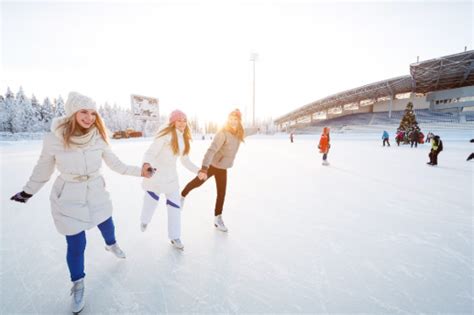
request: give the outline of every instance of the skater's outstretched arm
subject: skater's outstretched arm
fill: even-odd
[[[189,155],[184,155],[180,157],[180,160],[183,166],[185,167],[191,172],[197,175],[200,169],[197,165],[196,165],[190,160]]]
[[[114,171],[123,175],[135,176],[138,177],[148,175],[142,173],[141,167],[126,165],[115,155],[108,144],[104,150],[102,156],[105,162],[108,166],[110,168]]]

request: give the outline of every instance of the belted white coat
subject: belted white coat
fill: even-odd
[[[58,232],[64,235],[73,235],[94,227],[106,220],[112,215],[112,203],[105,187],[105,182],[100,173],[102,165],[102,159],[113,170],[121,174],[140,177],[142,168],[123,164],[112,151],[109,145],[99,136],[95,137],[87,146],[80,148],[65,148],[63,140],[51,132],[45,136],[41,155],[35,167],[29,180],[23,189],[27,194],[35,194],[48,182],[56,167],[61,174],[56,178],[50,195],[51,209],[53,219]],[[86,175],[91,175],[88,180]],[[76,176],[83,175],[81,178]]]

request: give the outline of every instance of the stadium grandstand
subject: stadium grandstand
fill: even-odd
[[[398,125],[403,115],[408,102],[412,102],[419,123],[424,124],[449,126],[455,124],[463,128],[474,128],[474,50],[410,64],[410,75],[397,77],[369,84],[331,95],[296,109],[278,118],[274,122],[281,131],[295,131],[302,132],[316,130],[324,126],[330,126],[336,130],[349,129],[353,126],[363,126],[368,130],[384,126]]]

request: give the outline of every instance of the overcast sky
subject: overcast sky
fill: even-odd
[[[130,107],[130,93],[160,98],[161,112],[166,114],[177,107],[200,119],[223,121],[230,110],[239,106],[248,120],[252,119],[252,64],[249,60],[252,52],[260,54],[256,66],[256,118],[277,117],[317,99],[348,89],[397,76],[409,74],[409,63],[438,57],[473,49],[473,5],[471,1],[458,2],[406,1],[387,2],[271,1],[144,1],[137,3],[122,1],[100,1],[1,2],[1,48],[0,93],[4,94],[8,86],[16,93],[20,85],[29,96],[34,93],[38,98],[64,96],[72,89],[90,96],[100,103],[107,102],[125,107]]]

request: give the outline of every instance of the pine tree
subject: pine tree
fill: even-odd
[[[31,107],[33,111],[33,118],[31,122],[30,131],[35,132],[39,132],[44,130],[43,125],[43,119],[41,111],[41,105],[36,98],[34,94],[33,93],[30,103],[31,103]]]
[[[41,107],[41,115],[43,119],[43,130],[45,131],[49,131],[50,129],[51,123],[54,116],[54,110],[49,98],[45,98],[45,99],[42,106]]]
[[[399,127],[397,131],[401,131],[404,132],[404,143],[408,143],[413,131],[417,130],[416,131],[413,135],[415,138],[417,133],[421,131],[419,127],[417,122],[415,113],[413,109],[413,103],[409,102],[406,107],[404,115],[401,120]]]
[[[10,88],[7,88],[7,91],[5,95],[3,106],[4,112],[1,118],[0,125],[1,123],[1,129],[4,131],[8,132],[12,132],[12,112],[14,107],[15,97],[13,93],[11,92]]]
[[[64,105],[64,101],[60,95],[54,102],[54,117],[61,117],[66,115]]]
[[[6,129],[7,114],[6,105],[6,103],[4,98],[1,94],[0,97],[0,132],[8,131]]]
[[[34,114],[32,106],[30,101],[25,95],[23,91],[22,87],[20,87],[15,100],[12,112],[12,132],[26,132],[31,131],[31,124],[34,119]]]

